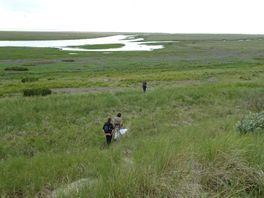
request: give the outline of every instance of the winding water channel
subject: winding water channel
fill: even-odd
[[[98,38],[86,39],[59,40],[45,40],[23,41],[0,41],[0,47],[33,47],[52,48],[56,48],[61,50],[70,51],[151,51],[155,49],[159,49],[163,48],[163,45],[158,44],[157,45],[158,41],[144,42],[144,38],[137,38],[132,35],[116,35],[114,36],[102,37]],[[99,45],[101,44],[122,44],[123,46],[119,48],[96,49],[91,49],[83,48],[80,46],[87,45]]]

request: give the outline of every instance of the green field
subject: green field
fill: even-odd
[[[264,197],[264,143],[263,130],[258,133],[239,134],[236,128],[237,122],[250,112],[264,112],[264,35],[211,35],[155,34],[137,33],[148,41],[178,41],[164,44],[164,48],[148,52],[80,52],[76,54],[49,48],[0,47],[0,190],[1,198],[14,197],[189,197]],[[58,33],[0,32],[0,40],[61,39],[88,38],[111,35],[115,33]],[[118,111],[122,113],[125,126],[129,129],[128,133],[119,140],[106,147],[102,126],[108,117],[116,115]],[[32,88],[49,88],[53,92],[50,96],[23,97],[23,90]],[[147,94],[142,92],[141,84],[144,79],[148,82]],[[21,82],[24,78],[33,79],[32,82]],[[25,71],[12,70],[12,68],[26,68]]]
[[[103,33],[93,32],[86,33],[88,32],[31,32],[23,31],[25,32],[7,31],[0,31],[0,40],[11,40],[15,41],[16,40],[57,40],[76,39],[81,39],[94,38],[107,36],[111,36],[117,34],[115,33],[107,32]]]

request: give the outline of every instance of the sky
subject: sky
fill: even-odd
[[[262,0],[0,0],[0,30],[46,31],[69,31],[112,32],[153,32],[176,33],[225,33],[260,34],[264,34],[264,1]]]

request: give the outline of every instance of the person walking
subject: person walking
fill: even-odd
[[[116,140],[120,135],[120,130],[122,126],[122,122],[121,113],[118,113],[116,117],[115,116],[114,121],[115,135],[114,136]]]
[[[112,139],[112,135],[113,133],[114,127],[112,123],[112,119],[110,118],[108,118],[107,122],[104,123],[103,128],[106,138],[106,141],[107,145],[110,145]]]
[[[142,83],[143,92],[145,93],[147,88],[147,83],[148,82],[144,81]]]

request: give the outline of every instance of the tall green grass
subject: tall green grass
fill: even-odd
[[[263,175],[264,165],[264,139],[262,133],[240,134],[236,129],[236,123],[250,112],[263,112],[262,100],[263,96],[264,76],[262,53],[263,45],[262,36],[234,35],[183,35],[143,34],[147,40],[180,40],[180,42],[166,44],[164,49],[147,52],[115,52],[108,54],[96,52],[82,52],[74,56],[54,49],[18,48],[0,48],[0,191],[1,197],[123,197],[264,197]],[[124,124],[129,132],[118,141],[114,141],[108,148],[105,144],[105,138],[101,127],[108,117],[122,112]],[[50,88],[79,88],[99,89],[95,92],[64,94],[52,94],[47,96],[22,97],[21,93],[25,89]],[[84,37],[87,33],[74,35],[38,33],[31,38],[51,39]],[[25,66],[30,70],[23,72],[8,72],[3,69],[15,66]],[[32,34],[15,34],[0,37],[16,39],[27,38]],[[141,89],[142,80],[148,80],[148,91],[144,94]],[[37,82],[22,83],[21,78],[39,78]],[[246,42],[238,42],[239,39],[251,39]],[[61,60],[74,60],[65,63]]]
[[[240,91],[235,88],[225,88],[225,90],[202,87],[198,88],[162,88],[143,94],[137,91],[123,92],[112,94],[105,94],[56,95],[48,97],[1,99],[1,132],[2,136],[1,141],[1,193],[5,196],[15,196],[22,193],[23,196],[33,196],[37,194],[49,194],[56,189],[82,178],[88,178],[96,182],[71,193],[83,197],[89,194],[98,197],[122,197],[131,196],[139,197],[146,196],[155,197],[188,196],[224,196],[235,197],[252,195],[261,197],[263,189],[262,162],[259,158],[262,154],[263,137],[245,137],[238,134],[234,127],[237,120],[247,109],[242,105],[248,94],[254,94],[250,89]],[[119,141],[114,143],[107,149],[104,145],[104,138],[101,125],[109,115],[114,115],[118,112],[122,112],[124,117],[124,123],[129,129],[129,133]]]

